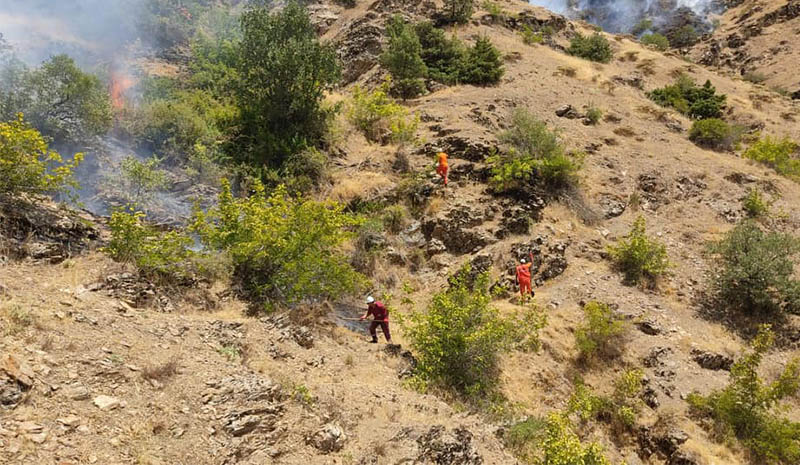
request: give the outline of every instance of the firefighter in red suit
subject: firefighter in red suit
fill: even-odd
[[[526,263],[524,258],[520,260],[520,265],[516,267],[516,278],[520,289],[520,293],[522,301],[525,302],[528,296],[532,296],[531,275],[530,269],[533,263],[533,253],[529,254],[530,261]]]
[[[376,328],[381,327],[387,343],[391,343],[391,334],[390,336],[388,317],[389,313],[388,310],[382,302],[376,300],[371,296],[367,298],[367,303],[368,307],[366,313],[359,319],[364,320],[371,315],[373,319],[370,324],[369,328],[369,332],[372,337],[371,343],[378,343]]]

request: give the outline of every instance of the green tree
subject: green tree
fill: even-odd
[[[559,413],[551,413],[548,417],[545,437],[542,444],[542,457],[538,463],[542,465],[610,465],[609,461],[604,457],[602,446],[594,442],[587,445],[582,444],[579,437],[575,432],[572,423],[566,415]]]
[[[767,384],[759,375],[759,368],[764,356],[774,344],[774,336],[769,326],[765,324],[751,343],[752,352],[741,357],[732,367],[728,386],[704,396],[697,393],[690,394],[687,400],[698,416],[710,418],[720,439],[737,438],[748,447],[759,462],[771,465],[792,465],[800,462],[800,424],[781,416],[779,404],[782,400],[794,395],[800,390],[800,360],[796,359],[789,362],[775,381]]]
[[[83,154],[75,154],[72,162],[64,162],[58,153],[49,149],[48,145],[41,133],[26,123],[20,113],[17,119],[9,122],[0,122],[0,194],[17,194],[21,193],[42,194],[65,192],[78,186],[72,175],[74,170],[83,159]]]
[[[787,234],[762,231],[754,221],[745,221],[728,232],[723,239],[711,246],[711,251],[715,254],[718,265],[716,276],[712,283],[713,292],[727,305],[744,312],[769,314],[784,311],[792,313],[800,313],[800,282],[794,276],[794,266],[793,257],[800,253],[800,239]]]
[[[6,70],[4,82],[0,84],[0,108],[3,112],[0,118],[12,119],[17,112],[23,112],[29,122],[43,134],[52,138],[57,142],[75,142],[84,143],[93,136],[104,134],[112,127],[112,111],[110,97],[106,88],[97,77],[83,72],[69,56],[59,55],[53,57],[38,68],[30,70],[20,65],[16,65]]]
[[[460,75],[460,80],[464,83],[478,85],[493,85],[498,83],[504,73],[501,56],[499,51],[487,37],[479,37],[474,46],[470,48],[464,58]]]
[[[657,240],[649,238],[646,234],[646,224],[643,216],[639,216],[635,221],[629,234],[615,245],[609,247],[608,251],[616,267],[624,273],[627,281],[634,283],[640,283],[644,280],[648,280],[651,284],[668,270],[669,264],[666,246]]]
[[[474,0],[445,0],[444,11],[445,11],[445,15],[450,21],[463,24],[469,21],[474,11]]]
[[[381,64],[389,70],[392,76],[393,90],[395,94],[405,99],[422,94],[425,90],[425,84],[423,79],[427,73],[427,68],[421,56],[422,48],[414,27],[406,22],[400,15],[394,15],[387,25],[386,32],[388,36],[388,47],[381,56]]]
[[[199,211],[194,214],[193,227],[208,249],[229,252],[233,262],[235,276],[253,302],[256,310],[271,310],[277,307],[328,298],[337,298],[360,287],[366,279],[354,270],[340,250],[341,245],[354,236],[353,231],[360,221],[343,212],[343,205],[290,197],[283,185],[268,193],[259,181],[253,187],[253,194],[246,198],[236,198],[232,195],[229,183],[225,180],[217,204],[206,213]]]
[[[240,79],[237,89],[238,104],[241,110],[240,132],[236,141],[243,151],[234,157],[257,167],[279,167],[288,156],[308,146],[318,145],[326,131],[331,111],[323,106],[324,92],[340,79],[340,70],[333,47],[320,43],[305,8],[293,1],[275,14],[265,7],[251,8],[242,14],[241,24],[243,36],[240,52],[238,72]]]
[[[443,30],[435,27],[430,21],[416,23],[415,29],[422,48],[421,56],[428,70],[428,76],[432,79],[445,84],[456,84],[459,80],[459,75],[466,51],[466,47],[455,37],[448,38]]]
[[[117,182],[121,188],[121,192],[128,197],[128,201],[137,208],[143,209],[147,207],[154,197],[157,192],[166,188],[168,184],[167,173],[159,168],[162,161],[155,157],[143,161],[134,156],[129,156],[122,160],[120,168],[120,178]]]
[[[486,401],[496,390],[499,380],[499,363],[501,354],[516,347],[524,349],[539,349],[538,333],[546,321],[543,314],[533,310],[506,318],[501,317],[498,310],[489,306],[491,298],[488,288],[488,273],[479,274],[470,285],[468,266],[453,278],[448,289],[434,296],[426,311],[413,313],[405,330],[419,361],[417,372],[418,380],[424,384],[451,389],[469,400],[479,403]]]
[[[800,145],[788,138],[778,139],[767,136],[757,141],[746,150],[743,157],[757,161],[771,167],[777,172],[794,180],[800,183],[800,159],[794,156],[800,148]]]
[[[613,52],[610,43],[602,33],[597,32],[589,36],[585,36],[579,33],[571,40],[570,45],[567,51],[569,54],[593,61],[604,63],[608,63],[613,56]]]
[[[628,327],[624,319],[614,313],[607,304],[595,301],[587,302],[583,309],[585,319],[583,324],[576,329],[575,334],[576,346],[579,352],[580,359],[585,362],[592,362],[597,356],[607,359],[615,357],[621,354],[625,344],[625,338]]]
[[[640,40],[642,44],[646,45],[651,46],[657,50],[661,51],[665,51],[670,47],[669,40],[664,35],[657,33],[649,33],[642,36]]]
[[[694,121],[689,132],[689,139],[699,146],[706,148],[717,150],[733,150],[737,145],[741,136],[741,130],[737,127],[733,126],[722,120],[717,118],[710,118]]]

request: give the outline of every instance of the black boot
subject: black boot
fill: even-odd
[[[370,341],[368,342],[375,344],[379,343],[378,342],[377,338],[375,338]]]

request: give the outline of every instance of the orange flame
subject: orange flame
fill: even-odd
[[[126,101],[126,92],[135,84],[134,79],[126,74],[116,72],[112,72],[111,76],[110,91],[113,107],[118,110],[124,108]]]

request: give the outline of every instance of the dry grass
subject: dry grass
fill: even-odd
[[[144,379],[150,381],[157,381],[163,384],[178,373],[179,363],[179,358],[173,358],[165,362],[148,366],[142,369],[141,374]]]
[[[577,68],[570,66],[557,66],[557,70],[554,74],[554,76],[564,76],[573,78],[577,76]]]
[[[368,198],[374,191],[377,186],[386,186],[392,184],[387,176],[381,173],[362,171],[356,173],[344,173],[339,179],[335,180],[335,186],[328,195],[328,199],[344,203],[348,203],[357,198]]]
[[[650,76],[655,74],[655,60],[648,58],[649,59],[644,59],[636,65],[636,69],[642,72],[645,76]]]
[[[628,127],[622,127],[618,128],[614,128],[613,133],[622,137],[632,137],[636,136],[636,133],[632,128]]]

